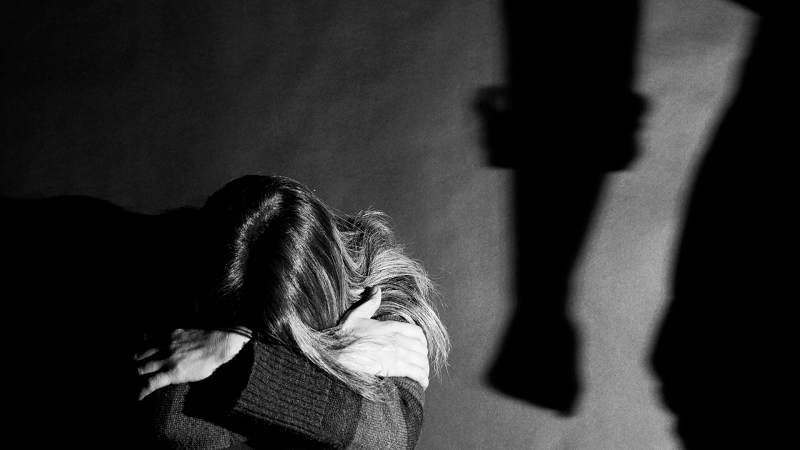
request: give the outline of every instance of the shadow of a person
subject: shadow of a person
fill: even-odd
[[[791,146],[793,118],[787,107],[796,108],[796,68],[788,62],[798,38],[786,20],[788,13],[777,8],[777,2],[765,2],[757,10],[761,15],[758,33],[744,71],[738,93],[723,120],[698,173],[687,210],[673,284],[673,300],[666,315],[652,357],[653,368],[661,381],[664,402],[677,415],[677,431],[688,449],[733,448],[777,448],[791,431],[785,407],[790,405],[789,393],[796,389],[791,362],[795,353],[789,334],[795,317],[788,313],[791,298],[796,298],[790,260],[797,257],[796,199]]]
[[[568,316],[569,278],[583,244],[606,172],[624,169],[636,155],[635,135],[645,102],[632,91],[634,47],[637,30],[638,2],[634,0],[606,3],[586,1],[568,2],[530,2],[507,0],[504,4],[508,26],[509,80],[508,89],[487,89],[480,94],[479,107],[484,116],[490,165],[514,169],[514,195],[516,302],[514,313],[500,350],[488,376],[491,385],[502,392],[563,414],[571,413],[579,394],[576,332]]]

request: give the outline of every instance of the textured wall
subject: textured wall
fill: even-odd
[[[221,183],[246,173],[275,172],[309,184],[329,204],[347,212],[371,206],[389,213],[409,251],[424,262],[441,288],[443,318],[452,333],[453,352],[449,370],[428,389],[425,427],[419,449],[679,449],[670,432],[671,417],[661,408],[647,358],[661,313],[666,305],[673,244],[681,226],[681,207],[687,181],[736,79],[736,65],[746,47],[755,16],[738,7],[716,0],[644,0],[636,86],[649,103],[640,137],[640,156],[628,171],[608,175],[586,244],[574,273],[569,307],[579,335],[581,396],[573,416],[565,417],[500,393],[487,384],[486,376],[513,311],[511,177],[507,170],[488,166],[480,138],[481,122],[472,105],[479,88],[504,83],[504,35],[500,2],[450,1],[247,2],[99,2],[94,6],[10,7],[1,20],[10,37],[4,40],[3,123],[0,163],[0,194],[31,198],[62,194],[83,194],[99,197],[138,211],[152,213],[189,203],[198,204]],[[538,368],[535,354],[529,356],[531,366]]]

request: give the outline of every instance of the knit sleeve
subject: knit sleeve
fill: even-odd
[[[318,368],[302,356],[282,346],[255,342],[247,348],[244,360],[250,367],[244,387],[233,399],[222,404],[232,404],[225,420],[225,426],[242,434],[255,443],[274,444],[276,440],[303,448],[312,447],[343,449],[414,449],[419,437],[423,416],[424,395],[420,385],[409,379],[391,377],[391,392],[387,401],[375,402],[367,400]],[[227,382],[228,387],[239,384]]]
[[[305,358],[284,347],[256,342],[253,346],[252,366],[248,382],[232,409],[230,417],[249,423],[246,435],[258,441],[268,441],[275,436],[270,427],[277,426],[318,444],[325,448],[346,449],[413,449],[416,445],[422,425],[423,390],[418,383],[404,378],[392,378],[391,392],[387,401],[375,402],[367,400],[318,368]]]

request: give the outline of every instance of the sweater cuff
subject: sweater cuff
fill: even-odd
[[[232,415],[254,422],[266,422],[294,432],[312,440],[325,441],[327,432],[324,426],[327,406],[330,400],[332,382],[328,376],[302,356],[283,346],[256,342],[252,345],[253,353],[252,364],[247,384],[232,410]]]

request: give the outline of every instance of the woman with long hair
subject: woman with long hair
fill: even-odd
[[[147,444],[178,448],[223,448],[238,444],[259,447],[414,448],[421,428],[423,396],[430,364],[435,373],[445,365],[450,341],[432,303],[433,286],[422,266],[403,252],[382,213],[369,211],[350,216],[330,209],[302,184],[284,177],[251,175],[234,180],[212,195],[199,213],[202,233],[207,240],[193,258],[203,284],[202,292],[192,306],[181,313],[185,327],[174,330],[168,340],[136,355],[142,386],[143,433],[153,438]]]

